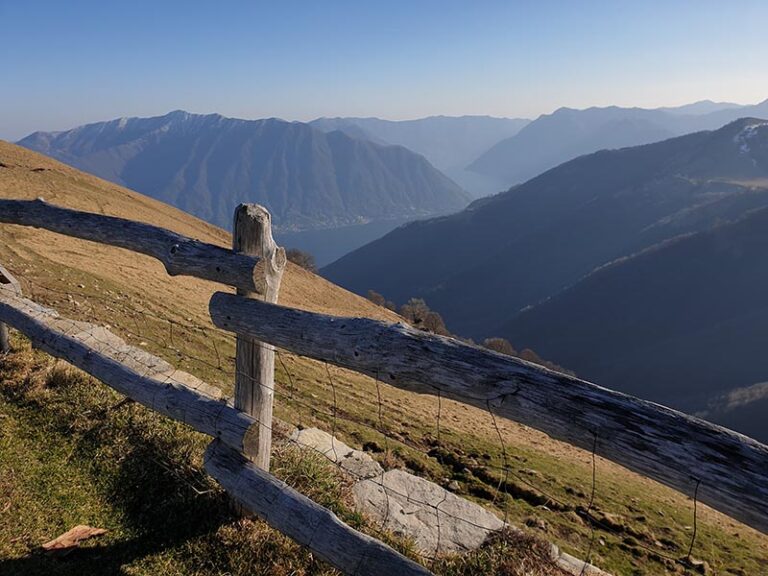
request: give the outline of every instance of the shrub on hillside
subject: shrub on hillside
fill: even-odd
[[[555,371],[575,376],[575,373],[556,364],[543,359],[535,352],[527,347],[520,352],[516,351],[509,341],[503,338],[493,337],[495,338],[489,338],[483,341],[483,346],[489,349],[503,354],[522,359],[529,362],[540,365]]]
[[[294,248],[291,248],[286,251],[286,256],[289,261],[311,272],[316,273],[317,268],[313,254]]]
[[[388,309],[392,311],[397,312],[397,307],[395,303],[391,301],[385,299],[385,297],[379,293],[373,290],[368,290],[366,297],[368,300],[377,305]]]
[[[446,326],[440,314],[430,309],[423,299],[415,298],[411,298],[406,304],[401,307],[400,314],[415,327],[426,331],[445,336],[450,336],[452,335]]]
[[[488,338],[483,341],[483,346],[491,350],[504,354],[517,357],[518,353],[507,339],[495,337],[493,338]]]
[[[385,297],[379,293],[373,290],[368,290],[366,296],[368,300],[377,305],[384,307],[386,302]]]

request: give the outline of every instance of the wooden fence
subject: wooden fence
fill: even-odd
[[[679,412],[517,359],[406,326],[361,318],[333,317],[275,305],[285,262],[285,252],[273,242],[268,211],[253,205],[242,205],[236,209],[232,251],[207,244],[147,224],[52,206],[42,201],[0,200],[0,222],[38,227],[147,254],[163,262],[169,274],[190,275],[237,287],[237,295],[217,291],[209,303],[214,325],[237,334],[235,406],[223,402],[203,382],[175,370],[169,383],[168,364],[128,345],[108,331],[89,324],[62,320],[55,312],[23,298],[10,274],[0,268],[0,321],[20,330],[42,349],[68,361],[138,402],[215,438],[208,451],[206,468],[237,500],[266,521],[348,574],[430,573],[387,546],[342,524],[332,513],[315,504],[269,474],[274,367],[274,346],[373,376],[390,385],[415,392],[440,395],[493,412],[595,453],[680,491],[688,492],[694,481],[698,487],[698,500],[768,534],[768,447],[742,435]],[[7,345],[3,330],[0,324],[0,344]],[[158,368],[152,372],[138,369],[148,365]]]

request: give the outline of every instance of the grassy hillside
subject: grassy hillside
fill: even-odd
[[[19,352],[0,362],[0,573],[46,574],[56,570],[63,573],[190,574],[326,574],[328,569],[257,521],[240,524],[222,509],[222,496],[200,470],[203,439],[135,405],[120,405],[120,398],[105,387],[30,350],[22,339],[15,339]],[[278,361],[276,414],[285,421],[333,430],[352,446],[366,446],[387,466],[404,466],[443,484],[456,480],[458,493],[479,501],[580,557],[590,552],[593,563],[619,574],[682,573],[685,569],[668,559],[684,556],[691,540],[693,507],[690,499],[597,458],[594,508],[603,525],[594,534],[583,518],[592,486],[592,457],[528,428],[455,403],[401,392],[357,375],[282,352]],[[233,337],[213,328],[207,318],[207,300],[220,286],[188,278],[168,278],[159,263],[133,253],[26,228],[0,226],[0,261],[21,280],[26,294],[72,318],[108,320],[112,331],[231,392]],[[52,203],[143,220],[227,246],[228,235],[176,210],[14,146],[0,142],[0,197],[31,198],[41,196]],[[708,561],[720,574],[759,574],[768,570],[768,538],[700,505],[698,532],[692,555]],[[336,314],[363,315],[396,321],[395,315],[302,270],[290,266],[280,295],[283,304]],[[276,472],[331,506],[352,523],[363,522],[347,508],[343,485],[319,464],[281,448],[276,451]],[[87,552],[60,561],[42,557],[33,550],[77,522],[108,527],[110,535],[87,544]],[[456,561],[434,566],[443,573],[504,573],[500,558],[518,559],[520,547],[504,541],[462,563]]]

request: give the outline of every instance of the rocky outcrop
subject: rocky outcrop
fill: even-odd
[[[389,470],[382,475],[356,484],[353,491],[357,507],[375,521],[394,533],[412,538],[419,549],[429,553],[449,553],[464,552],[479,547],[491,532],[501,529],[505,525],[502,521],[484,508],[457,496],[434,483],[400,470]]]
[[[327,433],[317,428],[306,428],[301,430],[296,430],[290,435],[289,439],[320,453],[332,462],[337,463],[339,467],[357,479],[362,480],[382,475],[384,471],[380,465],[367,453],[354,449]]]
[[[481,546],[489,534],[504,527],[504,522],[483,507],[460,497],[434,483],[399,469],[386,471],[367,453],[354,449],[327,433],[315,427],[295,431],[288,437],[300,445],[320,453],[358,480],[352,488],[357,509],[385,529],[411,539],[424,554],[468,552]],[[560,550],[552,543],[550,553],[551,560],[562,570],[575,576],[611,576],[605,572]],[[513,525],[508,528],[518,530]]]

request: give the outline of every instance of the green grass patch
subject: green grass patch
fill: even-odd
[[[128,574],[133,575],[314,575],[337,574],[335,570],[261,521],[239,518],[226,494],[202,471],[202,454],[209,439],[129,401],[81,372],[32,349],[24,339],[15,338],[16,352],[0,358],[0,537],[0,573],[26,575]],[[409,542],[380,532],[351,508],[350,480],[322,458],[287,444],[277,444],[273,453],[273,473],[356,528],[380,537],[403,553],[419,559]],[[437,573],[454,575],[485,574],[558,574],[530,545],[534,541],[542,551],[542,542],[504,533],[473,554],[442,559],[432,565]],[[109,530],[105,535],[83,542],[80,547],[63,556],[44,552],[40,546],[79,523]],[[538,566],[537,571],[519,572],[521,566]]]
[[[497,436],[457,427],[445,417],[437,430],[438,399],[420,399],[435,406],[431,414],[415,413],[401,392],[332,367],[281,352],[276,368],[277,391],[275,415],[293,425],[322,427],[355,447],[366,447],[386,467],[404,467],[443,485],[458,482],[458,493],[496,511],[514,524],[551,541],[578,558],[589,556],[595,564],[616,574],[685,573],[684,568],[673,561],[686,555],[692,535],[693,502],[680,494],[598,461],[594,515],[613,518],[612,530],[598,526],[594,534],[584,512],[591,492],[591,466],[588,458],[553,453],[505,434],[503,449]],[[173,573],[171,558],[195,556],[188,548],[198,537],[210,543],[211,533],[226,532],[237,521],[227,515],[208,525],[205,520],[219,506],[204,507],[213,494],[223,497],[199,468],[204,438],[132,404],[109,410],[120,402],[120,396],[82,376],[58,378],[68,385],[57,387],[57,370],[4,366],[3,410],[0,491],[15,490],[13,498],[28,502],[28,510],[18,516],[6,511],[2,523],[22,526],[10,535],[0,534],[0,555],[27,554],[73,518],[63,509],[56,514],[57,528],[38,518],[48,512],[49,502],[72,500],[70,508],[92,512],[111,533],[86,547],[102,547],[109,538],[134,539],[137,550],[147,550],[150,542],[179,532],[181,544],[163,544],[159,557],[170,564],[161,571]],[[233,377],[234,336],[211,328],[204,310],[167,306],[135,286],[122,286],[85,272],[48,262],[31,262],[17,274],[38,284],[27,295],[60,311],[66,317],[90,321],[108,318],[115,333],[231,394]],[[715,522],[705,515],[700,518],[693,556],[706,560],[718,574],[768,574],[768,539],[736,523]],[[190,511],[191,522],[208,528],[205,537],[167,527],[148,527],[181,512],[191,502],[206,510],[200,523]],[[124,477],[132,493],[142,492],[144,497],[132,500],[117,488]],[[7,359],[3,362],[42,363],[45,356],[33,354],[23,360]],[[63,477],[81,488],[72,496],[59,480]],[[25,370],[45,375],[45,386],[34,382],[42,376],[23,376]],[[479,421],[490,422],[490,414],[475,412]],[[18,459],[24,463],[12,467],[2,461]],[[139,474],[151,474],[151,482],[141,481]],[[19,482],[19,469],[31,476]],[[85,524],[90,515],[78,512]],[[141,505],[150,508],[142,517]]]

